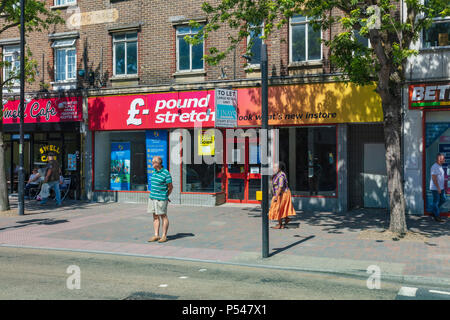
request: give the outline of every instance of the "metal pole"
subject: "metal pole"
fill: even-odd
[[[269,255],[269,242],[268,203],[268,163],[266,158],[266,161],[262,161],[262,178],[261,176],[262,189],[262,257],[266,259]],[[266,44],[262,44],[261,53],[261,63],[262,85],[261,99],[262,101],[262,110],[261,114],[262,118],[262,131],[268,138],[268,61]],[[263,139],[265,145],[260,148],[262,149],[268,150],[267,139]],[[266,156],[269,153],[265,152]]]
[[[19,112],[20,122],[20,130],[19,153],[19,160],[18,183],[18,210],[19,215],[24,215],[24,113],[25,105],[24,101],[25,96],[24,92],[25,88],[25,26],[24,28],[25,20],[24,14],[25,12],[25,0],[20,0],[21,13],[20,18],[20,102],[19,106],[20,108]]]

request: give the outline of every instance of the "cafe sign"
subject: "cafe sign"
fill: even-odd
[[[82,121],[82,101],[81,97],[63,97],[65,98],[34,99],[27,103],[24,113],[24,123],[40,123],[57,122]],[[21,100],[12,100],[3,105],[3,124],[11,124],[20,123],[19,106]]]
[[[44,162],[48,162],[48,153],[53,153],[57,155],[56,157],[55,155],[55,160],[58,160],[58,156],[60,155],[60,147],[53,145],[43,145],[39,150],[39,151],[41,155],[41,161]]]
[[[450,108],[450,84],[425,84],[409,85],[409,105],[410,109],[433,108]]]

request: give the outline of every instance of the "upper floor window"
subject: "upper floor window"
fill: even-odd
[[[138,71],[137,46],[137,32],[133,32],[135,33],[119,34],[113,35],[113,57],[114,75],[136,75]]]
[[[76,39],[66,39],[62,40],[56,40],[52,45],[55,51],[55,68],[56,74],[55,81],[63,81],[72,80],[76,79],[76,52],[75,43]]]
[[[5,63],[3,70],[3,81],[7,80],[18,75],[20,71],[20,46],[5,46],[3,49],[3,59]],[[19,83],[19,79],[15,79],[11,82],[8,83],[15,85]]]
[[[76,3],[76,0],[56,0],[54,1],[55,5],[56,6],[60,6],[74,4]]]
[[[422,39],[423,39],[422,43],[422,47],[425,48],[437,47],[448,46],[450,45],[449,39],[450,35],[450,16],[442,18],[441,16],[436,16],[433,20],[432,25],[427,29],[423,29]],[[425,5],[427,5],[428,0],[425,0]]]
[[[186,26],[181,26],[176,28],[177,50],[177,71],[187,71],[204,70],[204,63],[203,59],[204,51],[204,45],[203,40],[201,43],[194,45],[188,43],[184,38],[186,35],[192,36],[198,33],[201,30],[198,28],[194,28]]]
[[[290,56],[291,62],[299,62],[315,60],[322,60],[321,31],[315,31],[310,23],[311,21],[309,17],[299,15],[291,18],[290,27]]]
[[[263,25],[260,25],[259,28],[254,25],[250,25],[250,34],[248,37],[247,42],[248,46],[252,41],[252,46],[250,49],[251,58],[250,61],[250,65],[259,65],[261,62],[261,48],[263,43],[263,39],[261,37],[263,34]]]
[[[370,48],[370,42],[368,38],[361,36],[359,31],[354,31],[354,36],[357,42],[358,42],[363,46],[367,48]]]

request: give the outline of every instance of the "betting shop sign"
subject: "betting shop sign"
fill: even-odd
[[[450,108],[450,84],[449,83],[439,84],[425,84],[409,85],[409,106],[411,109],[434,108],[438,109],[443,108]]]

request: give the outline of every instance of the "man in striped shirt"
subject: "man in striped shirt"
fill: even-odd
[[[153,242],[157,241],[161,243],[167,241],[167,233],[169,225],[169,221],[167,217],[167,213],[168,197],[171,193],[173,189],[172,178],[168,170],[162,167],[162,158],[156,155],[152,160],[152,165],[155,170],[152,175],[151,180],[151,190],[149,198],[147,212],[153,214],[154,236],[147,241],[149,242]],[[160,216],[163,223],[163,232],[162,237],[159,237]]]

